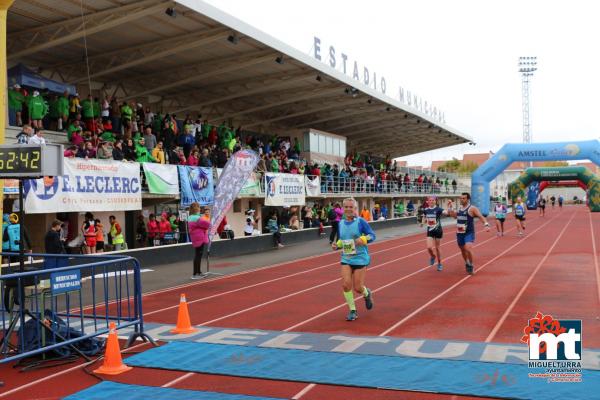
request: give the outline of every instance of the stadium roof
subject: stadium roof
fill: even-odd
[[[349,149],[396,157],[468,142],[472,140],[427,115],[396,101],[200,0],[182,0],[178,2],[158,0],[99,0],[84,2],[77,0],[17,0],[8,11],[8,65],[22,62],[48,78],[77,84],[83,94],[88,86],[119,96],[119,100],[133,100],[181,116],[189,113],[194,116],[199,113],[213,122],[229,121],[248,130],[281,134],[311,128],[347,136]]]

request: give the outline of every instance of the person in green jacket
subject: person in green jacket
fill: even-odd
[[[127,103],[128,102],[123,102],[123,104],[121,107],[121,116],[122,122],[125,127],[126,128],[130,128],[132,120],[133,110]]]
[[[153,157],[145,146],[145,142],[143,138],[140,139],[136,141],[135,140],[136,161],[141,163],[144,162],[157,162],[157,160]]]
[[[29,116],[32,122],[33,128],[43,129],[42,120],[48,111],[48,106],[44,99],[40,95],[39,91],[34,91],[28,105]]]
[[[65,91],[61,97],[57,101],[57,108],[59,116],[58,125],[58,130],[63,132],[66,128],[69,115],[70,102],[69,99],[69,92]]]
[[[25,101],[25,97],[22,92],[19,84],[15,84],[12,89],[8,90],[9,116],[9,125],[15,126],[22,126],[22,112],[23,104]]]

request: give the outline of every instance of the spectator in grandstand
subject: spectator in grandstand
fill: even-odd
[[[136,149],[133,142],[133,139],[129,138],[126,143],[123,147],[123,150],[124,160],[131,161],[136,161],[136,157],[137,157],[136,153]]]
[[[112,145],[108,142],[105,141],[101,142],[96,153],[96,156],[98,159],[111,160],[113,159],[113,150]]]
[[[123,161],[124,159],[123,142],[120,140],[116,140],[113,147],[113,159],[117,161]]]
[[[34,132],[33,128],[30,125],[27,124],[23,125],[22,130],[16,137],[17,141],[17,144],[28,144],[30,139]]]
[[[109,118],[112,124],[114,132],[116,132],[119,137],[122,133],[121,120],[121,114],[119,102],[116,97],[111,97],[110,103]]]
[[[181,165],[186,165],[186,161],[187,161],[182,149],[177,146],[169,151],[168,150],[169,162],[170,164]]]
[[[25,102],[25,97],[21,88],[19,84],[15,84],[12,88],[9,88],[8,93],[9,119],[9,124],[12,126],[22,126],[22,115],[23,105]]]
[[[151,151],[155,148],[157,144],[157,140],[156,136],[152,133],[152,129],[150,126],[146,126],[144,130],[144,134],[143,136],[145,143],[146,148],[150,151]]]
[[[130,132],[131,134],[132,128],[132,124],[133,110],[131,106],[125,102],[123,102],[120,109],[121,117],[121,122],[124,128],[125,132]]]
[[[456,193],[457,189],[457,183],[455,179],[453,179],[451,184],[453,189],[453,193]]]
[[[46,145],[46,141],[44,137],[43,138],[43,133],[41,129],[39,128],[35,128],[34,131],[34,135],[29,138],[28,144],[39,145]]]
[[[162,141],[157,141],[156,145],[152,151],[152,156],[157,163],[164,164],[166,163],[165,158],[164,150]]]
[[[48,105],[37,90],[36,90],[28,101],[28,106],[29,118],[33,127],[39,129],[43,129],[42,120],[48,112]]]
[[[72,120],[79,119],[77,116],[79,115],[81,108],[80,102],[79,95],[80,94],[76,93],[70,98],[69,107],[69,118]]]
[[[191,152],[191,150],[195,144],[195,138],[192,131],[194,125],[189,125],[185,126],[183,134],[179,135],[179,142],[178,144],[182,147],[185,158],[187,158]]]
[[[204,167],[211,167],[212,165],[212,163],[209,156],[209,150],[205,148],[203,149],[202,150],[202,154],[199,161],[199,166]]]
[[[135,147],[136,157],[136,161],[141,163],[144,162],[157,162],[157,158],[153,157],[145,146],[145,142],[143,138],[140,138],[136,144]]]
[[[189,156],[187,158],[187,165],[192,166],[198,166],[200,161],[199,150],[195,147],[194,147],[191,152]]]
[[[77,146],[72,146],[74,145],[70,146],[64,151],[63,155],[68,158],[72,158],[76,157],[77,151]]]
[[[223,148],[218,152],[217,157],[217,167],[220,168],[224,168],[225,165],[229,157],[228,149],[227,148]]]

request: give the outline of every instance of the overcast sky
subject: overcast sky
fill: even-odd
[[[506,142],[522,142],[521,79],[518,69],[518,56],[538,56],[538,67],[531,84],[531,129],[534,142],[595,139],[600,137],[600,130],[597,123],[598,105],[597,96],[600,91],[600,54],[598,50],[600,3],[593,1],[516,1],[418,0],[371,0],[367,2],[354,0],[307,0],[297,1],[253,0],[207,0],[208,2],[305,53],[313,56],[314,35],[322,40],[322,54],[331,45],[358,62],[360,70],[364,65],[386,78],[389,95],[397,97],[397,87],[402,86],[444,110],[447,125],[473,138],[478,146],[461,145],[406,157],[410,164],[427,166],[435,159],[461,158],[463,153],[496,151]]]

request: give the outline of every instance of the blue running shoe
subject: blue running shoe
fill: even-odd
[[[437,266],[437,271],[442,271],[443,269],[443,267],[441,263],[440,262]]]
[[[430,260],[430,261],[429,265],[431,266],[435,265],[436,258],[435,257],[431,257]]]
[[[351,310],[346,318],[347,321],[353,321],[357,319],[358,315],[357,311],[355,310]]]
[[[373,304],[372,293],[367,287],[368,295],[366,296],[364,296],[366,308],[367,310],[371,310],[373,308]]]

